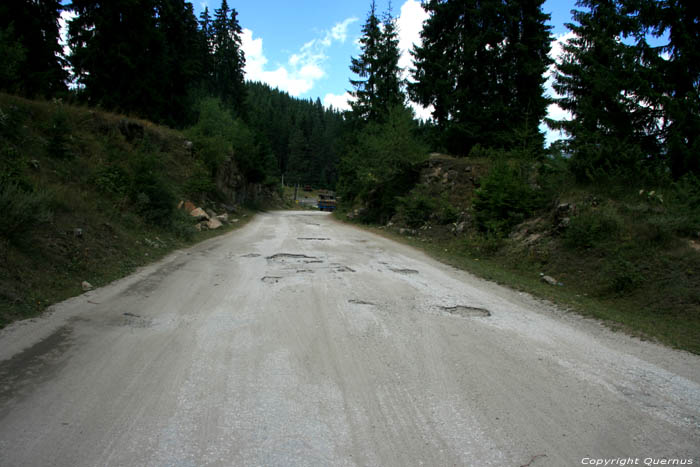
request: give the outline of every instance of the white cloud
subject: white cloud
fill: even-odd
[[[556,62],[560,62],[564,54],[563,46],[569,40],[576,36],[572,31],[568,33],[557,35],[552,42],[549,57]],[[554,103],[548,106],[547,111],[547,117],[556,121],[571,120],[572,116],[570,112],[566,111]],[[553,88],[554,79],[556,74],[555,65],[552,63],[545,74],[547,80],[545,84],[545,94],[547,97],[554,98],[560,97]],[[566,138],[566,135],[562,132],[550,129],[544,122],[540,127],[545,133],[546,144],[550,144],[557,140]]]
[[[343,94],[335,95],[337,94],[328,93],[324,96],[323,105],[327,108],[332,107],[337,110],[345,111],[351,109],[350,103],[354,98],[347,91]]]
[[[413,59],[410,52],[414,47],[421,44],[420,32],[422,31],[424,21],[428,18],[428,14],[417,0],[408,0],[401,6],[400,13],[397,19],[397,29],[399,40],[399,49],[400,51],[399,66],[402,70],[402,78],[405,80],[411,80],[411,69],[413,66]],[[432,105],[426,108],[414,102],[409,103],[413,109],[417,118],[424,120],[430,119],[433,109]]]
[[[330,33],[332,38],[343,43],[347,40],[347,30],[349,25],[358,20],[358,18],[352,17],[340,23],[338,23],[331,29]]]
[[[399,40],[400,57],[399,62],[399,66],[404,69],[404,78],[408,78],[410,74],[410,69],[413,65],[410,52],[415,45],[421,45],[420,33],[423,27],[423,22],[429,17],[428,13],[424,10],[419,1],[413,0],[407,0],[401,7],[399,16],[397,19],[397,25]]]
[[[319,37],[306,42],[298,51],[289,57],[286,64],[279,65],[273,70],[267,69],[268,60],[264,55],[262,38],[254,38],[251,30],[244,28],[242,38],[242,48],[246,57],[246,79],[252,81],[260,81],[284,91],[293,96],[299,96],[311,90],[316,82],[326,76],[323,64],[327,59],[326,50],[335,42],[344,42],[347,38],[347,27],[358,19],[351,17],[334,25],[331,29],[326,31]]]

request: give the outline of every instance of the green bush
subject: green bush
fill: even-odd
[[[621,227],[621,223],[612,209],[600,208],[596,209],[589,209],[572,218],[564,236],[564,243],[567,247],[575,249],[586,249],[594,247],[606,241],[616,240]]]
[[[52,213],[49,207],[51,198],[46,192],[29,191],[14,183],[9,183],[0,185],[0,212],[2,212],[2,216],[0,216],[0,235],[13,239],[26,232],[36,225],[50,221],[52,217]]]
[[[95,186],[100,192],[112,194],[118,196],[124,196],[128,194],[131,183],[129,174],[123,169],[117,166],[107,166],[97,170],[94,179]]]
[[[610,286],[613,291],[620,294],[632,291],[638,287],[643,282],[644,278],[635,264],[619,256],[608,263],[603,275],[610,278]]]
[[[425,193],[421,189],[416,189],[407,196],[397,198],[398,204],[397,211],[404,221],[409,227],[416,228],[426,223],[436,210],[437,206],[437,201],[432,197]]]
[[[523,221],[543,205],[544,200],[541,193],[530,186],[523,171],[515,167],[511,167],[503,160],[495,162],[493,167],[486,176],[481,179],[481,187],[475,191],[475,196],[473,204],[477,226],[482,231],[497,235],[505,235],[516,225]]]
[[[668,208],[672,218],[669,221],[674,230],[683,235],[695,236],[700,232],[700,179],[692,174],[688,174],[673,184],[670,198],[668,204]]]

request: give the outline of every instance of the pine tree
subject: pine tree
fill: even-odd
[[[235,9],[229,9],[226,0],[222,0],[221,7],[215,10],[215,16],[212,24],[213,34],[213,87],[215,94],[221,98],[223,102],[232,107],[237,115],[244,115],[245,94],[244,77],[245,57],[241,45],[241,38],[242,30],[237,18],[237,13]]]
[[[429,0],[423,5],[430,15],[421,33],[422,45],[412,51],[414,58],[413,83],[408,87],[412,98],[425,106],[433,105],[433,116],[442,132],[445,145],[450,152],[467,155],[476,144],[510,150],[522,148],[529,153],[541,151],[543,138],[537,128],[541,117],[545,115],[547,102],[543,95],[542,74],[548,65],[549,29],[546,25],[547,15],[542,13],[542,0],[457,0],[453,1]]]
[[[625,27],[626,19],[615,0],[580,0],[577,5],[587,9],[575,11],[572,16],[577,23],[567,25],[576,35],[564,45],[565,56],[557,66],[557,73],[554,88],[563,97],[557,100],[558,105],[572,114],[574,119],[553,124],[555,128],[562,129],[571,136],[568,146],[572,156],[572,169],[579,178],[591,178],[601,171],[629,171],[643,161],[651,161],[649,156],[658,153],[654,131],[657,122],[649,115],[655,109],[646,105],[644,91],[640,86],[640,66],[634,47],[623,43],[620,37]]]
[[[364,121],[379,121],[385,119],[391,108],[397,105],[403,105],[405,99],[402,90],[399,65],[398,34],[396,29],[395,20],[392,16],[390,8],[384,16],[382,24],[376,14],[376,4],[372,0],[368,17],[362,29],[363,34],[360,40],[362,52],[358,58],[352,57],[350,70],[362,79],[350,80],[354,90],[351,94],[355,97],[355,101],[351,103],[354,115]]]
[[[67,74],[63,68],[64,64],[59,43],[59,34],[58,19],[63,8],[59,0],[4,0],[0,6],[0,46],[3,50],[2,58],[4,71],[0,72],[0,89],[17,92],[29,97],[40,96],[53,96],[65,91]]]
[[[100,2],[93,0],[73,0],[71,7],[77,15],[69,24],[69,44],[71,48],[70,62],[84,98],[93,105],[101,105],[106,108],[138,113],[143,116],[151,116],[161,88],[164,77],[156,73],[162,72],[162,44],[156,28],[155,0],[136,2],[125,0],[116,0],[108,2]]]
[[[354,115],[364,120],[373,120],[377,118],[377,102],[376,104],[378,73],[378,58],[381,45],[381,32],[377,15],[375,1],[372,0],[368,16],[362,28],[362,35],[359,41],[362,52],[358,58],[352,57],[350,69],[354,74],[358,75],[361,79],[349,80],[354,89],[350,94],[356,99],[350,103]]]
[[[628,32],[636,37],[635,53],[637,63],[642,64],[642,75],[640,80],[644,85],[645,107],[661,109],[651,115],[654,124],[660,127],[657,136],[663,147],[661,153],[665,157],[674,177],[679,178],[689,172],[700,176],[700,9],[692,2],[672,0],[621,0],[622,8],[628,19]],[[668,37],[668,44],[660,47],[650,47],[645,39],[648,35]]]

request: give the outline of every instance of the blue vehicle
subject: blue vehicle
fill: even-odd
[[[335,196],[333,192],[327,191],[319,192],[318,209],[322,211],[328,211],[333,212],[336,208],[336,201]]]

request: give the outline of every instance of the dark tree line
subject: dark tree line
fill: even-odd
[[[191,121],[194,99],[203,95],[217,96],[236,113],[242,113],[245,96],[243,68],[245,64],[240,38],[241,30],[235,9],[230,9],[224,0],[211,22],[206,16],[199,23],[194,14],[192,4],[181,0],[117,0],[110,2],[99,2],[92,0],[74,0],[70,7],[78,16],[69,23],[69,43],[71,50],[68,60],[73,69],[80,96],[92,105],[99,105],[111,110],[129,112],[166,124],[181,126]]]
[[[343,115],[332,109],[325,109],[318,98],[314,101],[292,98],[288,94],[261,83],[247,83],[247,104],[249,125],[255,130],[261,143],[275,156],[277,163],[277,173],[284,175],[284,182],[289,185],[298,183],[304,185],[309,184],[316,187],[333,188],[337,180],[337,162],[339,158],[339,143],[345,125]]]

